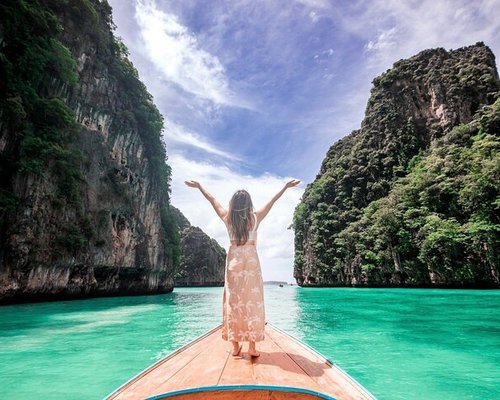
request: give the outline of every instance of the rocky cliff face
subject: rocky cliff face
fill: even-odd
[[[495,124],[496,111],[486,112],[483,107],[493,104],[498,97],[500,85],[494,56],[484,44],[479,44],[449,52],[442,49],[424,51],[409,59],[397,62],[391,69],[373,81],[373,87],[361,128],[339,141],[330,148],[315,181],[307,187],[302,200],[295,212],[294,222],[295,238],[295,277],[300,285],[451,285],[498,284],[498,253],[490,250],[498,242],[494,235],[486,235],[475,244],[477,238],[470,229],[478,220],[493,233],[499,228],[494,204],[498,190],[493,189],[497,178],[486,179],[487,185],[483,189],[486,208],[481,209],[467,202],[469,183],[457,177],[465,176],[478,169],[480,161],[471,158],[475,150],[471,136],[488,134],[497,140],[498,128]],[[487,152],[480,156],[494,165],[498,160],[498,152]],[[421,176],[426,168],[439,172],[431,178]],[[460,170],[458,159],[471,164],[469,170]],[[454,235],[451,228],[445,234],[439,230],[445,226],[454,227]],[[459,267],[461,256],[470,260]],[[436,169],[436,156],[439,160],[440,169]],[[439,272],[441,264],[446,271]]]
[[[179,229],[181,248],[181,252],[180,261],[175,273],[174,278],[175,286],[224,286],[225,263],[226,252],[218,243],[203,232],[200,228],[191,226],[189,222],[178,209],[174,209],[174,213]]]
[[[181,255],[179,267],[177,268],[174,280],[176,286],[224,286],[224,275],[226,252],[217,242],[206,235],[200,228],[191,226],[182,230],[180,234],[181,242]]]
[[[161,138],[162,118],[127,57],[126,49],[112,34],[111,10],[106,1],[84,0],[69,3],[54,1],[3,2],[0,11],[0,66],[2,75],[0,112],[0,302],[101,295],[158,293],[172,291],[174,266],[180,256],[177,228],[171,216],[169,201],[169,170]]]

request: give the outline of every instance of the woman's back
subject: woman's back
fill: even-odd
[[[257,217],[254,211],[251,215],[253,220],[252,227],[247,233],[247,239],[245,243],[239,243],[238,238],[228,221],[225,220],[226,225],[231,243],[231,244],[236,245],[243,245],[247,244],[251,245],[255,245],[257,240],[257,232],[258,226]]]

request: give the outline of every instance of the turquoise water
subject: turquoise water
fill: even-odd
[[[266,286],[266,314],[269,321],[312,346],[343,368],[380,399],[500,399],[500,291],[435,290],[431,289],[366,289],[338,288],[312,289]],[[184,288],[167,295],[97,299],[0,307],[0,398],[4,400],[29,398],[52,399],[99,399],[152,363],[220,323],[221,288]]]

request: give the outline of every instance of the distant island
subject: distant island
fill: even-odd
[[[284,285],[288,286],[290,284],[284,281],[264,281],[264,285],[281,285],[286,286]]]

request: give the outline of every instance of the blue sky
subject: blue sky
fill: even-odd
[[[360,126],[371,88],[371,81],[400,59],[409,57],[427,48],[442,47],[449,49],[484,41],[496,55],[500,54],[500,19],[495,17],[500,6],[500,0],[471,1],[431,0],[412,1],[394,0],[355,1],[313,0],[209,0],[110,0],[117,32],[130,50],[130,57],[164,117],[166,128],[164,134],[170,163],[173,169],[172,202],[196,225],[226,246],[227,238],[224,227],[199,194],[183,185],[183,180],[198,179],[225,205],[236,188],[245,188],[250,191],[258,208],[290,177],[301,179],[303,184],[285,194],[261,227],[259,247],[264,278],[292,281],[293,249],[293,233],[286,229],[291,223],[293,211],[306,184],[313,180],[329,147],[336,141]]]

